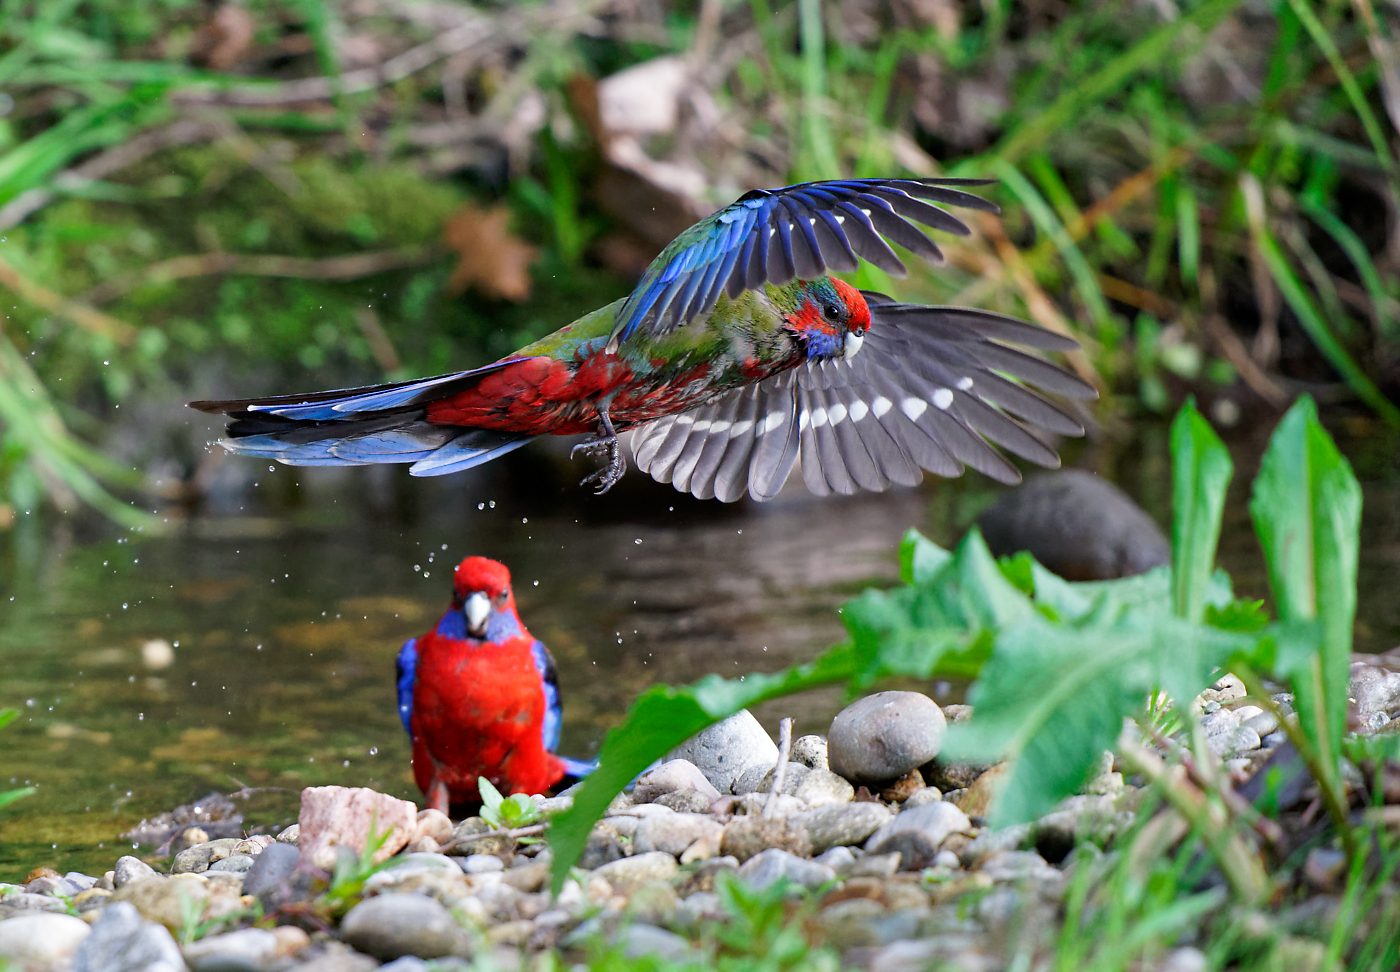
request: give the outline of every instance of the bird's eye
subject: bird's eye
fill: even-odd
[[[841,315],[841,307],[838,303],[832,302],[827,302],[823,308],[823,314],[828,320],[834,322],[839,320]]]
[[[502,590],[498,595],[498,599],[503,602],[508,599],[509,593],[507,590]]]

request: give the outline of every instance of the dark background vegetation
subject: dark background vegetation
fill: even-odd
[[[0,527],[45,508],[92,506],[129,523],[163,503],[197,499],[207,486],[211,430],[179,408],[191,396],[265,393],[416,375],[482,363],[625,292],[646,260],[681,227],[749,188],[842,175],[991,175],[1005,219],[977,219],[973,238],[947,244],[948,262],[893,283],[867,267],[859,281],[912,299],[970,303],[1031,317],[1084,342],[1074,366],[1110,393],[1098,417],[1110,433],[1140,412],[1163,413],[1193,391],[1222,426],[1268,413],[1304,390],[1381,424],[1400,424],[1400,249],[1395,142],[1400,118],[1400,27],[1393,7],[1364,0],[1151,0],[1085,3],[926,0],[666,3],[624,0],[476,4],[379,0],[0,0]]]

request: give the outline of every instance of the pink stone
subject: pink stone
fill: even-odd
[[[337,848],[346,847],[357,855],[362,854],[372,834],[389,834],[373,858],[376,863],[384,861],[399,851],[416,836],[418,810],[414,803],[366,788],[351,788],[336,786],[307,787],[302,793],[298,843],[303,859],[320,868],[329,870],[334,866]]]

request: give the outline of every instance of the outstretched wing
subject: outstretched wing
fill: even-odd
[[[416,639],[409,639],[402,647],[396,659],[396,683],[399,715],[405,730],[412,740],[411,718],[417,661]]]
[[[930,202],[997,212],[995,204],[953,187],[984,185],[991,180],[936,178],[932,179],[869,179],[810,182],[772,190],[754,190],[684,232],[651,263],[640,282],[620,308],[610,347],[640,330],[663,335],[713,308],[722,292],[732,297],[763,284],[822,277],[829,270],[854,271],[859,256],[889,272],[902,275],[906,268],[885,240],[891,241],[928,260],[942,261],[941,251],[915,224],[963,235],[971,232],[963,222]]]
[[[634,432],[633,445],[638,468],[697,497],[734,501],[746,492],[758,501],[776,496],[800,456],[805,483],[814,494],[851,493],[917,483],[925,470],[952,478],[971,467],[1003,483],[1019,483],[1020,473],[997,448],[1042,466],[1058,467],[1058,455],[1031,430],[1075,436],[1085,431],[1075,418],[1035,389],[1075,400],[1097,397],[1094,388],[1064,370],[1008,345],[1064,351],[1076,346],[1074,341],[1009,317],[968,308],[919,306],[891,302],[879,295],[867,294],[874,320],[862,350],[855,358],[815,362],[730,393],[702,408],[652,421]]]

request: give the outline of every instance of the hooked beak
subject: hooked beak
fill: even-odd
[[[848,331],[845,336],[844,343],[844,359],[849,361],[854,358],[861,348],[864,340],[864,334],[852,331]]]
[[[468,633],[474,637],[480,638],[485,635],[486,622],[491,612],[491,605],[489,597],[485,593],[477,591],[471,594],[466,600],[463,606],[463,611],[467,621]]]

